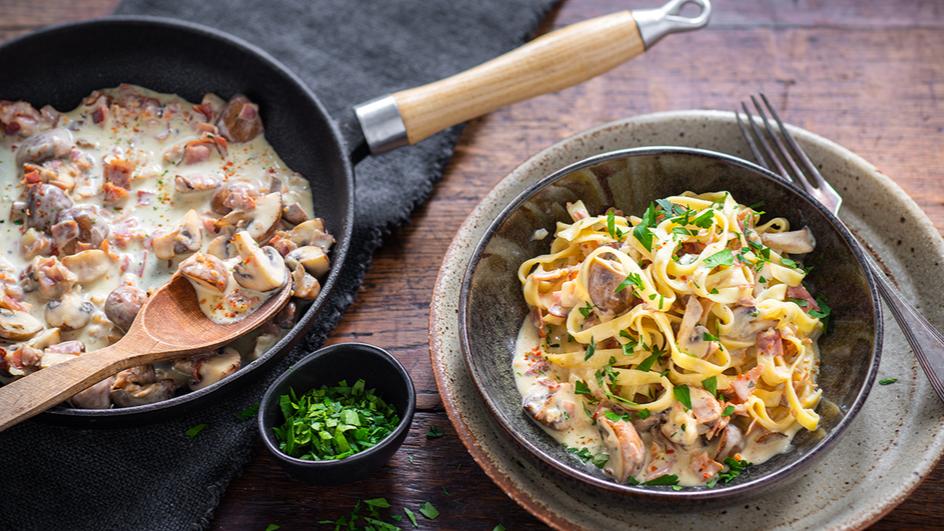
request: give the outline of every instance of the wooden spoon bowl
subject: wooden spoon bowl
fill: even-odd
[[[200,309],[195,291],[186,278],[176,275],[149,298],[124,336],[114,344],[99,350],[78,356],[71,360],[45,368],[0,388],[0,431],[29,418],[56,405],[107,377],[129,367],[175,359],[217,348],[265,323],[289,301],[291,294],[291,282],[286,282],[279,292],[242,320],[224,325],[213,323]]]

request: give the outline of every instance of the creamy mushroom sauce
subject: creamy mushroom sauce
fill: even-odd
[[[243,319],[287,282],[293,282],[293,301],[269,324],[225,348],[183,360],[125,370],[71,399],[74,407],[100,408],[137,405],[164,400],[188,389],[195,390],[222,379],[262,354],[293,326],[298,306],[315,298],[321,289],[317,277],[327,273],[332,239],[313,211],[309,182],[286,166],[264,136],[257,106],[238,94],[228,102],[210,93],[198,104],[129,84],[93,92],[76,109],[62,114],[48,106],[38,110],[24,102],[0,101],[0,212],[10,214],[0,225],[0,383],[109,345],[120,338],[149,294],[162,285],[178,270],[194,284],[204,313],[218,323]]]

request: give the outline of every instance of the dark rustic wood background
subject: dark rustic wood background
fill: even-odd
[[[272,522],[286,529],[312,528],[317,521],[347,514],[358,499],[384,496],[398,509],[405,505],[415,510],[428,499],[443,513],[434,523],[420,519],[423,527],[490,529],[500,522],[509,529],[540,528],[542,524],[518,507],[480,471],[457,439],[440,404],[429,364],[427,337],[428,305],[440,260],[461,221],[492,186],[529,155],[575,132],[615,119],[646,112],[694,108],[730,109],[747,94],[762,88],[789,121],[837,141],[860,154],[898,182],[928,214],[940,231],[944,224],[944,2],[896,0],[715,0],[715,13],[710,27],[697,33],[669,38],[644,56],[586,84],[504,109],[472,123],[465,131],[456,154],[431,200],[414,215],[413,223],[394,234],[377,255],[364,284],[331,341],[364,340],[393,351],[411,372],[419,395],[418,412],[408,440],[386,469],[369,480],[337,488],[312,487],[290,480],[258,444],[247,471],[230,485],[217,514],[216,527],[223,529],[262,529]],[[0,40],[49,24],[104,15],[113,10],[116,0],[0,0]],[[906,501],[874,526],[879,529],[944,527],[944,468],[942,464]],[[568,0],[545,21],[543,31],[623,9],[657,5],[660,0]],[[442,438],[428,440],[425,435],[431,425],[446,432]]]

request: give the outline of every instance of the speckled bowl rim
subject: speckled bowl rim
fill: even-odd
[[[463,276],[459,298],[459,332],[460,346],[468,369],[477,390],[497,424],[521,447],[561,473],[593,486],[614,492],[664,501],[681,501],[716,499],[741,496],[769,488],[803,470],[825,454],[842,435],[860,410],[873,386],[879,366],[883,341],[882,307],[873,275],[866,265],[861,249],[847,227],[829,210],[798,187],[756,164],[731,155],[703,149],[673,146],[651,146],[645,147],[617,149],[589,157],[562,168],[531,184],[503,208],[485,230],[474,249]],[[676,491],[668,487],[647,487],[622,484],[587,473],[574,463],[567,463],[550,455],[514,429],[506,415],[489,394],[473,367],[473,351],[469,334],[469,312],[471,281],[485,249],[503,223],[527,201],[537,193],[573,172],[607,161],[644,156],[670,156],[674,155],[699,157],[744,169],[797,197],[808,208],[820,213],[853,255],[860,273],[865,277],[871,305],[871,316],[874,328],[869,363],[865,366],[866,374],[851,405],[840,421],[808,451],[786,465],[743,482],[737,482],[709,489],[685,489]],[[562,143],[560,149],[566,150],[566,144]]]
[[[531,492],[516,485],[489,456],[463,418],[464,413],[450,394],[450,376],[445,372],[446,367],[438,362],[438,353],[446,353],[448,338],[438,328],[438,323],[442,322],[444,331],[458,324],[451,322],[458,317],[447,308],[441,308],[436,299],[445,277],[452,276],[447,267],[463,250],[459,235],[474,229],[476,219],[482,208],[484,198],[466,218],[446,252],[434,286],[429,318],[429,345],[432,370],[444,408],[461,441],[474,460],[492,481],[520,506],[546,524],[558,529],[569,529],[575,527],[575,523],[557,512],[547,511]],[[806,130],[788,124],[791,133],[835,153],[839,153],[853,164],[865,169],[873,180],[886,190],[903,197],[908,216],[917,222],[920,229],[925,233],[934,235],[939,249],[944,246],[940,234],[924,213],[896,183],[859,155],[828,139]],[[731,119],[733,113],[725,111],[695,109],[651,113],[609,122],[567,138],[533,155],[504,178],[509,179],[527,164],[545,159],[556,150],[560,143],[578,137],[586,137],[610,128],[649,125],[675,119],[701,119],[716,120]],[[920,463],[902,486],[883,503],[870,511],[847,518],[844,528],[862,529],[880,520],[911,494],[939,463],[944,455],[944,446],[940,440],[935,440],[938,446],[935,456]],[[504,180],[499,180],[492,189],[500,187]]]

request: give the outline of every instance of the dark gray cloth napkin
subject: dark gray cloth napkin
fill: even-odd
[[[227,485],[247,462],[257,429],[253,420],[238,421],[236,413],[258,401],[268,382],[305,353],[320,346],[354,296],[374,251],[390,230],[408,221],[410,213],[428,197],[453,149],[460,128],[455,128],[411,148],[362,162],[356,167],[357,181],[356,227],[347,266],[304,346],[273,365],[264,377],[222,402],[174,420],[134,428],[82,430],[29,421],[0,435],[0,450],[5,456],[0,479],[0,529],[178,529],[207,527]],[[125,0],[117,12],[124,14],[146,14],[170,16],[221,28],[264,48],[310,84],[334,117],[343,116],[353,104],[399,89],[435,80],[494,57],[526,40],[556,0],[477,0],[469,3],[444,0],[275,0],[177,1]],[[184,435],[187,428],[203,422],[208,427],[194,440]]]

